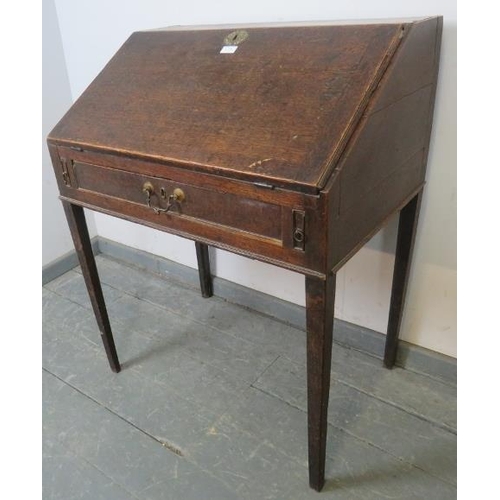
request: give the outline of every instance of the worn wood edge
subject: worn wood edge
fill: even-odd
[[[59,257],[42,267],[42,286],[46,284],[74,268],[79,264],[78,258],[76,252],[73,250]],[[98,236],[91,239],[92,248],[95,256],[99,253]]]
[[[406,36],[404,29],[408,24],[402,23],[399,27],[399,32],[395,34],[384,56],[368,84],[366,88],[363,96],[351,118],[337,146],[332,152],[326,162],[326,167],[316,182],[319,190],[323,190],[332,176],[335,176],[335,172],[349,146],[351,139],[356,133],[357,130],[363,128],[365,113],[377,92],[380,83],[391,66],[395,56],[400,48],[404,43]]]
[[[293,207],[304,204],[306,199],[312,203],[319,199],[319,195],[306,195],[297,191],[282,188],[273,185],[273,189],[266,189],[256,183],[237,179],[231,179],[218,175],[184,169],[169,164],[135,159],[87,150],[73,150],[66,146],[54,146],[59,154],[70,158],[77,163],[83,163],[104,168],[137,174],[137,162],[140,162],[141,174],[174,181],[199,187],[210,190],[219,189],[223,183],[224,191],[239,195],[244,191],[246,197],[269,203]],[[116,159],[121,160],[119,166],[113,163]]]
[[[301,330],[305,330],[305,307],[298,305],[218,277],[213,278],[214,295],[234,304],[273,318]],[[199,288],[199,277],[196,269],[99,236],[93,239],[94,252],[158,275],[163,278],[170,279],[195,288]],[[433,378],[450,385],[456,385],[457,375],[457,359],[400,340],[396,365],[402,368]],[[385,335],[370,329],[338,319],[334,323],[334,342],[345,347],[354,349],[382,360],[385,346]]]
[[[376,24],[394,24],[418,22],[428,19],[435,16],[430,16],[426,17],[381,18],[334,20],[289,21],[281,22],[245,23],[218,24],[206,25],[175,25],[157,28],[142,30],[138,30],[141,32],[169,31],[215,30],[241,28],[302,27],[329,26],[334,26]]]
[[[302,274],[319,278],[325,280],[326,274],[311,269],[272,258],[265,257],[259,254],[255,254],[245,250],[223,243],[214,241],[208,238],[193,235],[193,234],[170,228],[134,217],[93,205],[92,204],[61,195],[59,198],[62,201],[66,201],[83,207],[101,213],[115,217],[171,234],[202,243],[255,260],[264,262]]]
[[[206,163],[189,161],[171,157],[148,154],[137,151],[107,146],[76,140],[58,138],[55,134],[60,122],[59,122],[50,133],[47,137],[47,143],[54,146],[81,149],[92,152],[126,158],[128,159],[146,161],[186,170],[200,172],[204,174],[213,175],[250,183],[265,182],[283,190],[312,195],[317,195],[319,190],[318,185],[294,181],[270,175],[257,174],[254,172],[242,172],[229,167],[225,167]]]
[[[436,37],[437,41],[434,65],[434,78],[433,82],[428,84],[434,86],[431,98],[431,108],[428,128],[430,136],[437,83],[437,75],[439,68],[439,58],[443,16],[428,16],[428,17],[411,20],[402,20],[401,25],[400,39],[391,45],[374,78],[375,86],[369,86],[363,101],[359,106],[363,105],[363,112],[355,124],[349,131],[346,141],[341,143],[338,148],[334,151],[327,169],[323,173],[317,183],[320,189],[324,190],[336,182],[342,169],[342,161],[346,153],[349,153],[349,147],[352,139],[361,133],[366,123],[368,118],[371,114],[378,95],[383,90],[381,86],[387,77],[391,75],[391,70],[396,63],[398,54],[403,51],[409,38],[413,26],[429,20],[437,19],[437,28]],[[429,145],[429,141],[427,141],[426,149],[428,154]],[[381,111],[386,108],[382,108],[375,111],[373,114]],[[424,158],[424,165],[426,165],[426,158]],[[382,71],[379,70],[383,66]],[[417,89],[415,92],[422,89]]]
[[[443,16],[437,16],[436,38],[434,60],[434,78],[432,92],[430,99],[431,105],[430,105],[428,122],[427,143],[425,154],[423,161],[423,175],[426,175],[428,160],[428,156],[430,151],[432,136],[432,131],[434,120],[434,114],[439,75],[441,51],[443,24]]]

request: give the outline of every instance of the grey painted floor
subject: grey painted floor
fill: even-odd
[[[44,318],[43,360],[44,432],[44,499],[87,499],[91,500],[140,499],[210,500],[243,499],[445,499],[456,498],[456,388],[440,381],[402,369],[384,370],[379,360],[354,350],[334,345],[325,489],[319,494],[308,488],[307,467],[305,364],[305,332],[213,297],[203,300],[198,290],[135,269],[99,255],[98,264],[123,371],[117,375],[109,370],[79,269],[75,269],[46,285],[43,290]]]

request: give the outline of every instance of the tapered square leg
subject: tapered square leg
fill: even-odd
[[[308,445],[309,467],[309,481],[311,488],[320,491],[324,485],[327,427],[327,415],[329,395],[334,308],[336,275],[328,275],[326,280],[312,277],[306,277],[306,305],[307,327],[307,378],[308,400]]]
[[[198,265],[200,284],[202,296],[206,298],[213,296],[213,286],[212,279],[210,271],[210,263],[209,256],[208,245],[199,242],[195,242]]]
[[[388,368],[392,368],[396,361],[399,336],[403,313],[413,251],[422,195],[422,190],[400,211],[394,271],[390,305],[388,327],[385,347],[384,362],[384,366]]]
[[[119,372],[121,368],[119,362],[106,308],[96,265],[83,209],[82,207],[63,201],[63,205],[75,247],[80,263],[83,275],[100,332],[105,351],[112,371]]]

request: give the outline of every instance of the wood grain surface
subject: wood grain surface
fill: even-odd
[[[355,125],[367,101],[400,37],[401,24],[330,26],[271,29],[248,29],[248,37],[233,54],[220,54],[224,39],[231,30],[137,32],[132,35],[56,127],[50,136],[64,143],[90,149],[110,151],[132,157],[152,158],[207,172],[218,172],[228,177],[261,180],[307,192],[316,192],[326,178],[334,157],[343,146],[347,131]]]

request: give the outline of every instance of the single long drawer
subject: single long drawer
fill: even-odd
[[[282,241],[281,206],[257,200],[242,197],[229,193],[224,193],[163,178],[138,174],[127,171],[75,161],[72,168],[76,188],[142,205],[150,205],[152,211],[159,211],[158,217],[167,215],[203,221],[255,234],[276,240]],[[184,198],[180,201],[173,199],[174,191],[178,194],[180,189]]]

